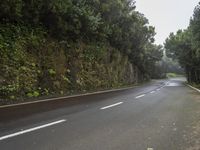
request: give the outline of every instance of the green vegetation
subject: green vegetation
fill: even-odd
[[[167,73],[167,77],[170,78],[183,77],[184,77],[183,74],[170,73]]]
[[[141,14],[135,10],[135,3],[131,0],[51,0],[5,0],[0,3],[0,95],[0,99],[18,99],[38,97],[46,95],[65,94],[69,94],[87,91],[113,88],[145,81],[155,75],[156,63],[162,59],[162,47],[154,44],[154,36],[155,34],[154,27],[148,25],[148,20]]]
[[[200,89],[200,84],[196,84],[194,83],[190,85],[192,85],[192,86],[197,88]]]
[[[167,73],[167,77],[169,78],[173,78],[177,77],[177,74],[173,73]]]
[[[185,69],[187,77],[189,83],[200,84],[200,4],[195,8],[193,17],[191,18],[189,27],[185,30],[179,30],[176,34],[172,33],[170,35],[166,40],[165,47],[167,51],[167,56],[178,60],[179,62]]]

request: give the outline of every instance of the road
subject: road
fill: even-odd
[[[97,96],[87,97],[92,99],[79,104],[78,102],[74,105],[70,107],[63,107],[32,115],[3,122],[2,120],[0,123],[0,149],[3,150],[200,150],[200,93],[189,87],[184,84],[184,80],[180,78],[175,79],[155,81],[150,84],[120,92],[108,94],[105,96]]]

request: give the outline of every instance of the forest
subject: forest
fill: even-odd
[[[101,90],[109,89],[133,85],[147,81],[151,78],[158,77],[157,64],[162,58],[163,54],[163,50],[162,46],[154,44],[155,28],[149,24],[148,19],[141,13],[136,10],[135,1],[131,0],[3,0],[0,4],[0,97],[2,103],[9,103],[12,101],[29,99],[52,95],[57,96]],[[200,35],[196,30],[199,30],[200,14],[198,7],[197,7],[189,29],[185,31],[181,31],[176,35],[171,35],[165,44],[170,54],[174,49],[170,49],[170,45],[177,48],[182,55],[173,55],[180,59],[180,63],[186,67],[188,77],[190,81],[200,82],[199,75],[199,60],[200,52],[198,48]]]
[[[199,85],[200,85],[200,2],[199,5],[194,9],[194,13],[190,20],[190,23],[187,29],[177,31],[177,33],[171,33],[167,39],[166,38],[165,47],[167,56],[175,60],[178,60],[181,65],[185,70],[188,82],[192,84]]]

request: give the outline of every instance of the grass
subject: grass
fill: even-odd
[[[192,86],[196,88],[200,89],[200,84],[191,83]]]
[[[167,78],[174,78],[179,77],[183,77],[184,75],[173,73],[167,73]]]

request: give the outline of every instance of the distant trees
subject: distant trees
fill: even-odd
[[[108,69],[109,64],[125,62],[126,68],[130,62],[134,68],[138,78],[142,81],[147,80],[152,76],[152,72],[155,68],[157,61],[161,60],[163,54],[162,47],[154,44],[154,38],[155,32],[154,27],[149,26],[147,18],[143,15],[135,10],[135,4],[133,0],[3,0],[0,4],[0,82],[0,95],[7,97],[14,95],[38,95],[37,93],[43,94],[65,92],[67,85],[67,90],[73,91],[79,88],[82,90],[88,89],[87,85],[95,86],[94,82],[98,82],[94,88],[107,88],[116,85],[133,82],[133,79],[129,82],[127,78],[121,79],[123,74],[117,74],[116,81],[111,81],[110,76],[114,74],[112,69]],[[101,72],[105,74],[105,79],[99,76],[100,69],[105,70]],[[30,82],[23,81],[22,76],[25,80],[29,80]],[[123,71],[129,73],[126,69]],[[109,80],[109,82],[105,82],[104,80]]]
[[[195,8],[193,17],[191,18],[189,27],[185,30],[179,30],[176,34],[172,33],[170,35],[166,40],[165,45],[167,56],[178,60],[180,63],[185,69],[187,76],[188,81],[193,83],[200,84],[200,5],[199,5]]]

